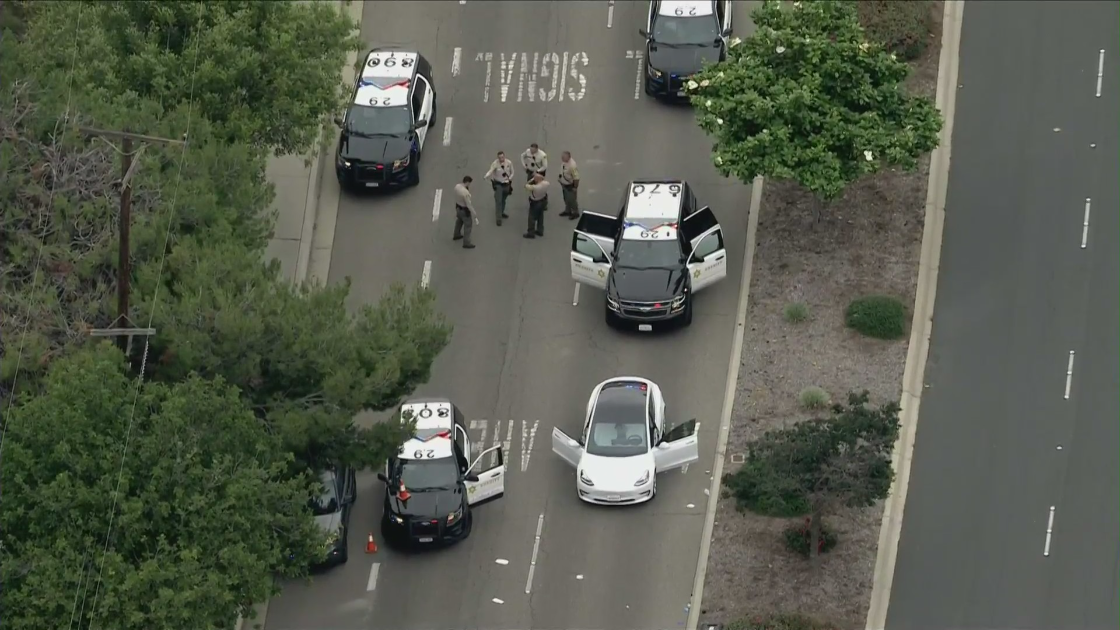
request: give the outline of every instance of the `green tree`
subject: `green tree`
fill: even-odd
[[[347,53],[360,47],[352,19],[337,10],[334,2],[297,2],[290,0],[191,2],[172,0],[138,0],[127,2],[43,2],[30,22],[14,63],[43,72],[68,76],[73,67],[77,86],[94,86],[108,94],[132,93],[172,108],[192,102],[198,114],[212,122],[228,141],[247,142],[282,153],[304,153],[317,144],[324,120],[342,104],[345,92],[341,74]]]
[[[918,158],[937,146],[942,117],[930,99],[908,94],[903,84],[910,70],[905,63],[866,36],[858,20],[854,3],[846,0],[819,0],[789,3],[767,0],[752,15],[758,31],[746,40],[732,40],[727,60],[704,68],[688,85],[699,124],[715,141],[712,158],[719,172],[748,183],[758,176],[796,181],[826,203],[837,198],[850,183],[886,168],[915,170]]]
[[[136,308],[145,322],[154,307],[153,325],[160,333],[153,339],[150,365],[153,378],[175,382],[192,373],[220,377],[239,387],[252,408],[305,464],[315,467],[331,461],[358,466],[379,466],[400,446],[406,429],[397,423],[376,424],[369,428],[354,427],[351,419],[361,411],[389,409],[429,378],[432,361],[450,340],[451,328],[436,308],[434,294],[425,289],[393,287],[376,304],[363,306],[351,315],[347,308],[349,281],[329,287],[293,286],[279,278],[277,265],[261,265],[258,254],[230,242],[205,243],[185,237],[168,256],[157,297],[155,291],[157,269],[149,265],[138,277],[134,293]]]
[[[859,394],[851,393],[846,405],[834,404],[829,418],[804,421],[783,429],[769,432],[749,445],[744,465],[734,473],[726,475],[725,482],[741,508],[768,515],[790,516],[808,514],[810,518],[810,557],[817,558],[822,517],[837,506],[866,507],[887,496],[893,477],[891,456],[899,431],[899,405],[893,402],[878,407],[870,406],[868,391]]]
[[[308,479],[288,477],[288,457],[229,385],[194,377],[175,385],[147,384],[138,390],[119,351],[104,342],[58,361],[51,367],[43,394],[22,401],[4,421],[3,457],[0,466],[3,500],[0,510],[0,578],[4,581],[5,626],[14,630],[37,630],[67,626],[146,630],[158,628],[227,628],[252,602],[266,600],[273,592],[273,575],[297,576],[322,552],[323,538],[306,508],[312,487]]]

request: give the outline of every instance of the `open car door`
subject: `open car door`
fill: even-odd
[[[615,239],[618,231],[619,223],[617,218],[590,212],[582,212],[573,234],[571,257],[571,273],[574,281],[605,290],[611,265],[610,253],[613,252]]]
[[[655,468],[657,473],[673,470],[698,461],[698,435],[699,423],[694,419],[678,425],[666,432],[662,440],[654,450]]]
[[[554,427],[552,435],[552,448],[554,452],[570,465],[577,468],[582,455],[583,451],[583,446],[577,441],[569,436],[559,429]]]
[[[495,446],[482,452],[468,470],[468,475],[477,475],[478,481],[465,480],[465,484],[468,495],[468,504],[473,506],[483,502],[501,497],[504,493],[504,478],[505,470],[502,446]],[[489,455],[496,451],[496,465],[482,471],[483,461],[487,459]]]
[[[727,273],[727,257],[721,228],[714,214],[709,207],[706,206],[684,220],[681,228],[692,249],[687,266],[691,277],[692,292],[698,291],[725,278]]]

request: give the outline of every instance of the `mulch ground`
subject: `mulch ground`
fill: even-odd
[[[732,473],[737,467],[730,458],[763,433],[810,417],[798,407],[797,395],[806,386],[819,386],[841,401],[848,391],[870,390],[874,403],[899,400],[908,339],[886,343],[862,338],[843,326],[843,311],[853,299],[866,294],[889,294],[913,305],[929,169],[928,156],[914,173],[886,172],[855,185],[816,223],[813,198],[793,184],[766,182],[763,194],[744,345],[725,470]],[[870,597],[882,506],[831,515],[827,520],[841,542],[813,568],[806,559],[786,551],[781,534],[790,521],[737,512],[733,499],[722,497],[719,502],[706,580],[701,620],[722,623],[772,612],[798,613],[830,621],[840,628],[863,629]],[[936,26],[925,54],[914,62],[909,87],[913,91],[933,98],[938,70],[942,2],[936,2]],[[782,308],[795,301],[809,306],[811,319],[796,325],[783,321]]]

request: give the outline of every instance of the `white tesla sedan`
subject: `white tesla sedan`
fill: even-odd
[[[558,428],[553,428],[552,450],[576,469],[578,497],[586,502],[610,505],[643,503],[656,496],[656,475],[698,461],[698,424],[694,419],[666,430],[665,421],[665,401],[658,385],[642,377],[616,377],[599,384],[590,396],[580,439],[571,438]]]

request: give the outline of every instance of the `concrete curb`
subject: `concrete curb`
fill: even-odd
[[[703,593],[722,481],[722,477],[739,371],[742,361],[742,350],[756,244],[757,228],[764,182],[762,177],[756,177],[752,184],[743,267],[735,328],[734,332],[723,406],[701,541],[685,630],[697,630],[701,613]]]
[[[932,152],[925,211],[925,221],[912,327],[903,379],[903,392],[900,403],[901,430],[892,455],[892,465],[895,477],[884,507],[873,581],[873,588],[865,630],[884,630],[889,604],[918,421],[918,416],[933,325],[933,315],[942,243],[959,63],[959,48],[965,0],[947,0],[945,4],[936,99],[936,105],[943,114],[944,124],[940,134],[940,146]]]

